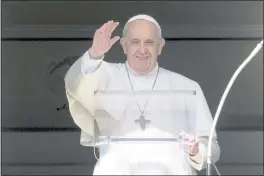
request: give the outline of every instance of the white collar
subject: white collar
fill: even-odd
[[[137,77],[146,77],[150,76],[148,77],[155,76],[157,74],[159,67],[159,65],[157,61],[156,64],[153,70],[147,74],[141,75],[131,68],[127,60],[125,63],[125,65],[130,75]]]

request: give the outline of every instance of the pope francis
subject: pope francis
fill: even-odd
[[[118,36],[112,37],[112,33],[119,24],[118,22],[108,21],[95,31],[92,45],[71,67],[65,75],[65,86],[70,112],[74,121],[81,130],[81,144],[85,146],[94,146],[98,136],[153,136],[157,137],[166,136],[177,136],[181,131],[178,129],[183,128],[185,119],[177,119],[175,114],[167,113],[161,115],[158,109],[167,109],[174,108],[176,104],[165,103],[161,101],[153,103],[152,99],[148,97],[138,97],[133,93],[134,101],[128,105],[125,97],[108,100],[101,97],[100,101],[95,97],[96,92],[105,91],[129,91],[133,92],[142,91],[163,91],[168,92],[176,90],[194,90],[196,99],[195,108],[195,115],[196,119],[192,128],[195,133],[188,133],[188,130],[181,134],[188,139],[186,152],[187,158],[183,159],[179,149],[176,145],[159,145],[155,144],[141,145],[128,144],[123,146],[114,146],[104,153],[100,153],[100,157],[94,169],[94,175],[112,175],[154,174],[163,175],[194,174],[206,167],[206,154],[208,138],[212,122],[212,117],[203,93],[198,83],[180,74],[165,69],[159,66],[157,59],[161,55],[165,42],[162,36],[161,27],[153,17],[144,14],[135,16],[129,19],[125,25],[122,38]],[[127,58],[126,63],[112,63],[105,61],[105,55],[117,41],[119,41]],[[212,162],[217,162],[220,156],[220,150],[215,132],[212,147]]]

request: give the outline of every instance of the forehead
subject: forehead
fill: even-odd
[[[151,22],[144,20],[136,20],[134,21],[133,21],[128,24],[127,35],[130,38],[148,39],[153,39],[157,38],[158,34],[158,29],[156,25]]]

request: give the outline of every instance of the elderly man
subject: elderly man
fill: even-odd
[[[111,126],[111,120],[107,121],[103,122],[96,118],[95,113],[97,106],[94,93],[98,90],[130,90],[134,91],[141,90],[146,90],[150,91],[157,90],[163,90],[167,91],[188,89],[189,90],[195,90],[197,99],[196,107],[196,111],[195,136],[191,134],[184,134],[189,140],[188,157],[188,161],[191,168],[191,174],[195,174],[206,166],[207,143],[207,139],[212,122],[212,117],[202,91],[198,83],[182,75],[170,71],[160,67],[157,61],[159,54],[160,56],[166,41],[163,39],[160,26],[156,20],[150,16],[146,15],[137,15],[128,20],[124,28],[122,39],[118,36],[112,37],[112,33],[120,23],[110,20],[95,32],[92,45],[84,55],[76,61],[68,71],[65,77],[66,94],[68,99],[70,112],[75,122],[82,130],[81,137],[81,144],[87,146],[93,145],[96,128],[100,132],[106,131],[110,134],[114,134],[119,128],[126,129],[127,134],[133,125],[133,130],[136,128],[134,123],[129,124],[124,122],[123,126]],[[112,151],[95,166],[94,174],[132,174],[130,165],[125,158]],[[128,57],[126,63],[111,63],[104,61],[105,55],[119,39],[125,55]],[[215,134],[212,146],[212,161],[215,162],[219,159],[220,151]],[[173,171],[173,167],[178,168],[174,162],[174,166],[166,166],[167,171],[161,171],[160,174],[178,174],[182,172]],[[148,103],[141,104],[137,102],[138,110],[141,112],[142,118]],[[121,109],[125,107],[121,103],[115,105]],[[169,154],[165,160],[170,160]],[[149,127],[144,127],[147,131]],[[161,121],[163,117],[159,117]],[[173,122],[170,123],[173,127]],[[114,115],[118,116],[118,113]]]

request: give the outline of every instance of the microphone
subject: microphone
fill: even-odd
[[[262,47],[263,45],[263,38],[262,40],[260,43],[259,42],[255,48],[248,57],[238,68],[231,78],[225,90],[221,99],[215,115],[212,125],[209,137],[208,143],[207,160],[207,166],[206,171],[207,175],[212,175],[211,170],[211,150],[212,140],[216,125],[223,105],[227,95],[231,87],[238,75],[247,64],[252,60]]]

